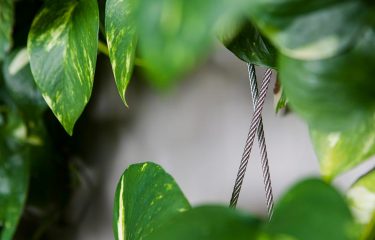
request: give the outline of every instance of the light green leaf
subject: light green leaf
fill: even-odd
[[[36,82],[45,100],[65,129],[71,135],[73,132],[73,128],[76,121],[82,112],[90,97],[92,89],[97,54],[99,22],[98,21],[98,8],[96,0],[68,0],[66,1],[47,1],[44,7],[34,20],[28,38],[28,50],[30,57],[31,69]]]
[[[0,0],[0,53],[0,60],[2,60],[7,52],[10,50],[12,43],[12,35],[14,20],[14,4],[13,0]]]
[[[106,3],[106,13],[105,20],[107,41],[111,63],[118,91],[124,103],[127,105],[125,97],[125,92],[131,78],[132,74],[136,48],[137,46],[137,37],[136,28],[134,20],[134,10],[135,6],[138,2],[138,0],[108,0]]]
[[[172,216],[179,213],[190,209],[190,205],[172,177],[168,174],[159,166],[153,163],[132,164],[122,175],[118,185],[115,197],[113,226],[116,240],[135,240],[142,239],[162,225],[168,219]]]
[[[314,148],[320,164],[320,170],[323,177],[329,180],[363,162],[373,155],[375,154],[375,116],[365,122],[357,128],[349,131],[341,132],[327,132],[314,129],[310,129],[310,134]]]
[[[26,48],[21,49],[13,52],[7,57],[6,56],[3,67],[4,78],[6,87],[13,100],[25,111],[32,113],[32,115],[39,114],[36,112],[40,112],[46,109],[46,104],[37,88],[32,75],[29,63],[29,59]]]
[[[359,228],[354,222],[353,218],[344,197],[328,184],[318,179],[310,179],[300,182],[289,190],[279,201],[275,208],[273,216],[269,224],[265,226],[267,232],[273,234],[286,234],[297,239],[310,240],[324,239],[335,240],[358,240]]]
[[[275,68],[276,64],[276,51],[273,46],[269,43],[267,39],[264,39],[256,28],[248,21],[246,21],[235,34],[234,36],[228,37],[225,39],[221,39],[226,47],[232,52],[239,58],[244,61],[248,63],[269,67]]]
[[[288,98],[288,102],[293,110],[305,119],[312,128],[331,132],[334,131],[344,131],[357,128],[369,119],[372,118],[375,111],[375,82],[373,78],[375,75],[375,46],[375,31],[371,29],[364,34],[360,35],[361,40],[352,50],[337,56],[322,60],[306,61],[293,59],[283,55],[279,59],[280,79],[285,93]]]
[[[309,60],[320,59],[334,56],[351,47],[360,36],[365,28],[365,23],[371,12],[370,10],[373,6],[365,3],[365,1],[349,0],[316,0],[312,1],[298,0],[286,0],[282,1],[276,0],[253,0],[250,10],[251,17],[264,34],[267,35],[274,44],[283,54],[293,58]]]
[[[367,173],[357,180],[351,187],[347,193],[347,196],[349,200],[351,209],[355,216],[357,221],[362,224],[369,224],[372,218],[375,217],[375,169],[373,169]]]
[[[233,240],[231,239],[240,240],[257,239],[259,233],[260,221],[252,216],[246,215],[227,207],[213,206],[201,206],[175,216],[160,228],[146,238],[148,240],[192,240],[190,239],[199,240]]]

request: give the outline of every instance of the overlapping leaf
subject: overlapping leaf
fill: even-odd
[[[28,49],[30,57],[31,69],[36,82],[45,100],[65,129],[70,134],[72,134],[74,125],[82,112],[90,97],[93,83],[96,60],[98,41],[98,29],[99,29],[97,0],[84,0],[80,1],[72,0],[66,1],[47,1],[44,7],[34,20],[28,39]]]
[[[124,103],[126,104],[125,93],[132,75],[134,61],[137,42],[137,32],[134,19],[135,19],[134,13],[136,4],[138,3],[138,0],[108,0],[106,3],[106,14],[105,18],[107,42],[109,51],[109,55],[118,91]]]
[[[140,164],[131,165],[123,174],[118,185],[115,197],[113,226],[116,240],[135,240],[142,239],[158,228],[168,219],[174,215],[190,209],[190,205],[172,177],[168,174],[159,166],[153,163],[144,163]]]
[[[0,53],[0,60],[4,58],[5,54],[10,50],[12,43],[12,31],[14,20],[14,4],[13,0],[0,0]]]

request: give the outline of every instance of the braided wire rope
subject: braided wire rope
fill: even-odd
[[[267,69],[264,75],[262,82],[259,97],[256,81],[256,77],[254,65],[248,65],[249,77],[251,88],[251,92],[253,97],[254,113],[252,118],[250,127],[245,146],[242,156],[233,191],[232,196],[230,202],[230,207],[235,208],[237,204],[242,185],[244,179],[247,166],[250,155],[251,150],[254,142],[256,131],[258,134],[259,142],[261,150],[263,175],[265,185],[267,206],[269,218],[271,218],[273,210],[273,199],[269,169],[263,127],[261,117],[261,112],[262,112],[265,99],[270,82],[272,74],[272,69]]]

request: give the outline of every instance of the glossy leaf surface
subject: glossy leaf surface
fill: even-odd
[[[234,239],[238,240],[257,239],[259,233],[260,221],[248,215],[243,214],[227,207],[211,206],[201,206],[193,209],[178,215],[177,215],[164,225],[146,238],[148,240],[173,240],[177,239],[182,240],[188,240],[192,239],[199,240],[206,240],[210,239],[221,240],[229,240]]]
[[[0,53],[0,60],[2,60],[7,52],[10,50],[12,43],[12,31],[14,20],[14,4],[13,0],[0,0]]]
[[[106,33],[107,41],[112,68],[113,70],[118,91],[124,103],[126,104],[125,93],[132,75],[134,61],[137,44],[137,33],[134,18],[135,3],[136,5],[139,0],[108,0],[106,3],[106,17],[105,15]]]
[[[355,224],[344,197],[329,185],[318,179],[310,179],[301,182],[293,187],[280,199],[275,208],[274,214],[270,223],[265,227],[267,232],[274,234],[285,234],[297,239],[310,240],[322,239],[339,240],[354,240],[358,239],[358,228]]]
[[[375,49],[375,34],[373,30],[369,30],[365,34],[361,35],[361,40],[355,48],[350,51],[335,57],[323,60],[305,61],[293,59],[286,56],[281,56],[279,60],[280,78],[284,90],[292,109],[303,117],[312,128],[327,131],[342,131],[350,129],[355,129],[372,117],[375,110],[375,81],[372,80],[375,73],[375,52],[368,49]]]
[[[132,164],[122,175],[116,191],[114,209],[114,223],[113,221],[115,240],[135,240],[142,239],[161,226],[168,219],[174,215],[190,209],[190,205],[172,177],[168,174],[159,166],[153,163]]]
[[[90,97],[93,83],[97,52],[98,42],[98,29],[99,29],[97,0],[83,0],[81,1],[69,0],[67,1],[47,1],[44,7],[34,20],[28,38],[28,49],[30,57],[31,69],[36,82],[45,100],[65,129],[71,135],[73,132],[73,128],[76,121],[82,112]]]

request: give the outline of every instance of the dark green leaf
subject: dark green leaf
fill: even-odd
[[[279,60],[280,78],[282,85],[291,107],[305,119],[312,128],[327,131],[343,131],[349,129],[355,129],[372,117],[375,110],[375,81],[372,80],[375,75],[375,34],[373,30],[369,30],[364,34],[360,36],[361,40],[356,47],[350,51],[335,57],[323,60],[305,61],[293,59],[286,56],[281,56]]]
[[[267,35],[277,48],[284,54],[290,57],[309,60],[326,58],[337,55],[353,45],[358,37],[360,38],[365,27],[365,22],[370,12],[370,6],[365,5],[364,1],[350,0],[316,0],[312,1],[298,0],[271,0],[267,1],[261,0],[253,0],[250,10],[251,16],[256,24],[266,36]]]
[[[12,31],[14,20],[14,4],[13,0],[0,0],[0,60],[4,58],[5,54],[10,50],[12,43]]]
[[[46,109],[46,105],[39,91],[36,86],[30,69],[29,60],[26,48],[12,52],[6,59],[3,66],[3,71],[5,80],[5,84],[9,94],[11,95],[13,99],[23,110],[31,113],[35,115],[42,111]]]
[[[98,42],[98,31],[99,27],[98,16],[98,8],[96,0],[69,0],[65,1],[47,1],[44,7],[34,20],[28,38],[28,49],[30,57],[31,69],[36,82],[45,100],[65,129],[71,136],[74,125],[82,112],[90,97],[93,83],[97,52]]]
[[[275,68],[276,62],[276,51],[272,45],[264,38],[263,38],[259,32],[251,23],[247,21],[247,22],[242,25],[240,29],[233,38],[227,39],[222,39],[225,46],[237,56],[237,57],[246,62],[263,66]]]
[[[329,180],[346,171],[356,166],[369,158],[375,154],[375,119],[374,117],[365,122],[357,128],[349,131],[341,132],[328,132],[310,129],[310,134],[320,165],[320,170],[323,177]]]
[[[106,30],[106,34],[110,58],[115,78],[118,91],[124,103],[126,104],[125,95],[126,89],[129,83],[132,74],[136,48],[137,44],[137,39],[136,28],[133,15],[134,13],[135,4],[138,3],[138,0],[108,0],[106,3],[106,14],[105,18]]]
[[[335,240],[358,240],[358,226],[355,224],[350,211],[345,201],[344,197],[329,185],[317,179],[311,179],[300,182],[289,190],[281,199],[276,206],[271,222],[265,227],[266,231],[272,234],[284,234],[289,235],[297,239],[310,240],[324,239]]]
[[[233,240],[231,239],[240,240],[257,239],[259,232],[260,221],[257,219],[248,215],[243,214],[227,207],[211,206],[201,206],[175,216],[164,225],[146,238],[148,240],[192,240],[190,239],[199,240]]]
[[[168,174],[159,166],[153,163],[143,163],[132,165],[125,171],[121,178],[116,191],[114,209],[114,223],[113,221],[115,240],[137,240],[143,238],[162,225],[167,219],[176,214],[190,209],[189,203],[172,177]]]

